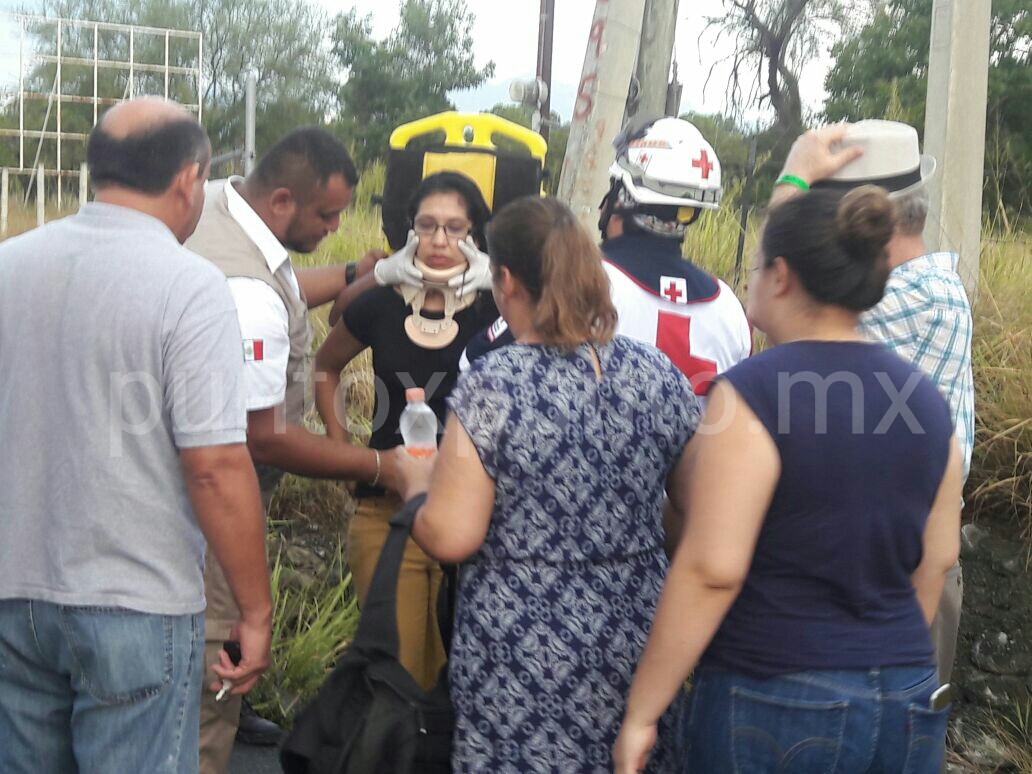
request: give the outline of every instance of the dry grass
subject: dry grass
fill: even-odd
[[[737,188],[726,193],[723,204],[719,210],[703,212],[699,219],[688,229],[683,251],[686,256],[732,286],[742,295],[745,291],[735,279],[735,265],[740,231],[740,210],[737,201],[739,192]],[[747,273],[750,261],[756,248],[761,217],[754,212],[749,216],[741,270],[743,278]]]
[[[8,233],[4,236],[14,236],[37,227],[37,216],[35,205],[31,200],[28,206],[22,206],[20,194],[12,190],[11,195],[8,220]],[[48,201],[45,213],[46,222],[54,221],[74,213],[78,210],[77,204],[70,206],[65,199],[63,208],[59,210],[56,206],[56,201]]]
[[[981,291],[975,310],[975,333],[973,346],[976,398],[976,440],[968,489],[972,517],[1000,516],[1015,519],[1032,542],[1032,304],[1028,301],[1032,290],[1032,239],[1025,235],[1012,234],[1007,239],[988,240],[983,247]]]
[[[384,246],[384,242],[377,208],[357,206],[344,214],[339,231],[325,239],[316,252],[308,255],[294,257],[295,266],[318,266],[330,263],[355,261],[359,259],[371,248]],[[371,432],[371,421],[374,403],[374,392],[371,377],[371,354],[367,351],[354,360],[345,371],[345,377],[348,387],[345,396],[345,404],[352,427],[364,428],[359,437],[365,432]],[[329,306],[310,313],[315,347],[324,340],[328,332],[327,318]],[[357,203],[363,201],[361,190],[356,196]],[[309,418],[312,422],[319,422],[313,413]],[[369,175],[365,175],[360,182],[361,187]]]
[[[947,754],[950,771],[959,774],[1032,774],[1032,701],[996,710],[984,710],[970,715],[964,720],[962,733],[958,737],[951,733],[951,741],[955,746]]]

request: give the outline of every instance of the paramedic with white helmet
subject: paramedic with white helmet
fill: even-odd
[[[717,210],[722,194],[720,165],[714,150],[691,122],[668,117],[627,128],[614,142],[618,154],[610,169],[610,189],[601,203],[599,225],[603,240],[604,265],[611,282],[613,299],[619,314],[618,333],[656,345],[689,377],[697,394],[706,394],[713,378],[751,354],[751,331],[741,304],[729,287],[682,256],[682,243],[689,227],[704,210]]]
[[[682,256],[682,244],[688,228],[705,209],[717,210],[722,194],[720,165],[714,150],[692,123],[678,118],[662,118],[628,126],[614,141],[617,156],[610,169],[610,188],[600,204],[600,225],[604,266],[611,283],[612,297],[619,315],[617,333],[658,347],[690,378],[696,394],[705,395],[715,377],[751,354],[751,331],[742,306],[732,290],[722,281],[707,273]],[[501,317],[492,327],[469,342],[462,366],[483,353],[512,341]]]

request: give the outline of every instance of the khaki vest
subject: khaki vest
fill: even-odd
[[[202,215],[194,233],[184,246],[214,263],[228,277],[244,277],[263,281],[275,291],[287,309],[290,350],[288,359],[285,404],[285,418],[288,423],[299,425],[303,423],[308,397],[307,392],[309,380],[312,334],[308,316],[307,302],[301,290],[299,298],[288,280],[280,273],[272,273],[264,256],[229,212],[225,181],[213,181],[209,186]],[[259,477],[266,508],[272,492],[282,475],[280,471],[258,466]]]
[[[202,216],[194,233],[184,246],[218,266],[227,277],[243,277],[261,280],[270,286],[283,302],[288,314],[289,349],[285,403],[285,418],[288,423],[301,424],[305,413],[311,339],[311,331],[307,315],[307,304],[302,290],[298,299],[288,281],[270,271],[265,257],[229,212],[224,181],[214,181],[209,186]],[[205,641],[216,642],[227,640],[240,614],[228,583],[212,551],[206,551],[205,591],[207,602],[205,626]],[[267,513],[272,495],[283,474],[280,470],[269,466],[256,465],[263,503]]]

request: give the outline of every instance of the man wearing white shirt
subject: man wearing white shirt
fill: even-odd
[[[311,338],[307,311],[334,299],[354,277],[355,264],[294,271],[288,252],[312,253],[324,237],[338,229],[342,211],[349,206],[359,176],[345,148],[328,133],[313,127],[294,131],[271,148],[248,177],[209,182],[204,210],[196,231],[185,246],[213,262],[226,274],[237,309],[244,351],[248,417],[247,444],[258,472],[265,509],[284,471],[314,478],[354,479],[391,487],[394,475],[392,456],[335,441],[303,427]],[[203,692],[199,749],[202,774],[216,774],[226,770],[240,716],[241,701],[232,694],[220,703],[210,691]],[[232,628],[238,614],[216,559],[209,555],[206,567],[206,669],[229,658],[221,645],[234,638]],[[357,269],[368,271],[379,256],[369,253]]]

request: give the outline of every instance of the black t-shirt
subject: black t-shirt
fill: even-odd
[[[350,304],[343,315],[344,324],[355,338],[372,348],[373,370],[377,380],[371,449],[388,449],[403,443],[399,427],[400,416],[406,404],[405,389],[419,386],[426,391],[427,402],[437,417],[442,431],[447,410],[445,400],[455,385],[459,371],[459,361],[468,341],[494,321],[498,314],[490,292],[481,292],[475,303],[453,316],[459,327],[457,337],[443,349],[427,349],[414,344],[405,332],[404,322],[413,312],[395,289],[378,287],[364,293]],[[423,311],[424,316],[440,318],[444,315]]]

